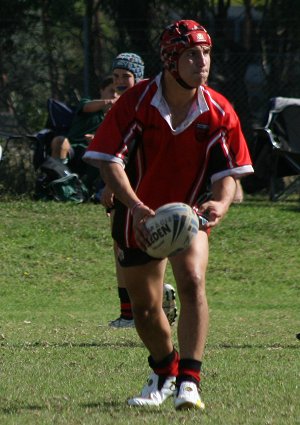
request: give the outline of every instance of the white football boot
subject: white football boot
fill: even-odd
[[[128,405],[133,406],[137,406],[141,407],[146,406],[159,406],[168,398],[175,395],[176,391],[176,377],[172,376],[168,376],[167,378],[160,377],[154,373],[152,373],[149,378],[146,384],[142,390],[141,395],[128,400]],[[159,384],[161,379],[165,379],[161,387]]]
[[[202,401],[200,396],[199,391],[195,383],[186,381],[181,383],[179,388],[178,393],[175,397],[174,402],[175,408],[176,410],[199,409],[203,410],[205,408],[205,404]]]
[[[164,283],[163,290],[163,301],[162,306],[170,325],[174,324],[177,316],[176,293],[174,288],[171,284]],[[129,320],[120,317],[116,319],[109,322],[109,327],[116,328],[134,328],[135,324],[133,319]]]
[[[109,327],[114,328],[118,328],[116,329],[123,328],[134,328],[135,326],[134,320],[132,319],[128,320],[121,317],[109,322]]]
[[[170,325],[174,325],[177,315],[176,297],[176,293],[174,288],[171,284],[164,283],[163,290],[163,302],[162,306]]]

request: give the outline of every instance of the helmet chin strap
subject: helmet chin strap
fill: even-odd
[[[179,75],[177,79],[176,77],[176,82],[184,88],[184,89],[189,90],[193,90],[196,88],[189,85],[188,85]]]
[[[167,67],[165,67],[166,71],[167,69],[171,75],[179,85],[183,88],[187,90],[193,90],[197,87],[193,87],[186,83],[181,77],[178,72],[179,71],[171,70]]]

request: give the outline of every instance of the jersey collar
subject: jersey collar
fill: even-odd
[[[156,76],[155,81],[157,86],[157,90],[151,101],[151,105],[155,107],[159,112],[164,119],[168,124],[173,134],[175,135],[179,134],[192,124],[196,118],[205,112],[209,110],[209,108],[203,95],[202,90],[198,89],[197,94],[197,99],[194,101],[186,118],[178,127],[174,129],[171,122],[170,109],[162,94],[162,83],[161,85],[162,77],[162,73],[160,73]]]

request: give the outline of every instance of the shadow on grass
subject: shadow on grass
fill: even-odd
[[[79,408],[90,411],[98,411],[104,413],[108,413],[112,411],[117,412],[123,412],[125,408],[137,414],[142,411],[143,413],[147,412],[155,415],[161,413],[161,410],[159,408],[155,409],[151,408],[147,409],[144,407],[140,409],[136,408],[132,409],[125,401],[94,401],[96,402],[82,403],[78,403]],[[4,407],[0,407],[0,413],[5,415],[9,415],[20,414],[26,412],[31,412],[47,410],[51,409],[51,406],[48,405],[46,406],[31,404],[26,405],[21,403],[13,402],[10,406]],[[54,405],[52,408],[56,409]]]
[[[284,345],[280,344],[238,344],[222,343],[213,345],[209,345],[208,349],[240,349],[238,350],[245,349],[266,349],[270,350],[289,349],[299,349],[300,345],[295,342],[295,344]]]
[[[0,407],[0,412],[8,415],[20,413],[26,411],[41,411],[46,409],[47,408],[46,406],[34,405],[35,404],[31,405],[13,404],[13,405],[5,407]]]
[[[123,340],[111,342],[96,341],[79,343],[75,342],[64,342],[60,343],[44,341],[37,341],[21,343],[15,343],[1,342],[0,345],[1,348],[39,348],[37,347],[46,348],[44,347],[51,348],[103,348],[139,348],[144,347],[142,342],[122,339]]]
[[[134,413],[139,415],[141,412],[146,413],[144,412],[150,413],[156,415],[161,413],[161,409],[157,406],[154,410],[153,407],[145,408],[145,406],[140,408],[136,407],[133,408],[127,405],[126,401],[103,401],[100,402],[79,403],[79,407],[84,409],[93,410],[95,409],[104,413],[108,413],[113,410],[115,412],[123,412],[125,408]]]
[[[128,406],[125,401],[103,401],[98,401],[86,403],[78,403],[79,408],[90,411],[97,411],[103,413],[108,413],[112,411],[117,412],[123,412],[125,407],[126,408],[131,411],[135,414],[139,415],[141,411],[145,414],[145,410],[153,415],[162,414],[159,408],[155,409],[151,408],[147,409],[143,408],[142,409],[136,408],[133,409]],[[55,409],[56,406],[31,404],[25,404],[18,402],[14,401],[9,405],[5,407],[0,407],[0,413],[6,415],[11,415],[20,414],[26,412],[31,412],[47,410]]]
[[[94,342],[96,341],[79,343],[73,342],[65,342],[59,343],[43,341],[37,341],[21,343],[16,343],[0,342],[0,348],[23,348],[49,348],[121,348],[145,348],[141,341],[123,340],[120,341],[108,342]],[[240,350],[245,349],[293,349],[299,349],[300,345],[295,338],[295,343],[286,345],[276,343],[274,344],[249,344],[251,343],[244,344],[228,343],[210,344],[206,347],[209,349],[236,349]]]
[[[300,212],[300,203],[298,200],[298,204],[294,205],[296,204],[280,204],[280,209],[285,211],[288,212]]]

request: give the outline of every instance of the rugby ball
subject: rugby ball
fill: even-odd
[[[145,223],[146,228],[150,231],[150,235],[148,239],[148,245],[146,250],[147,254],[155,258],[164,258],[172,256],[188,248],[199,229],[199,221],[197,215],[188,204],[175,202],[166,204],[158,208],[155,212],[155,216],[148,218]]]

